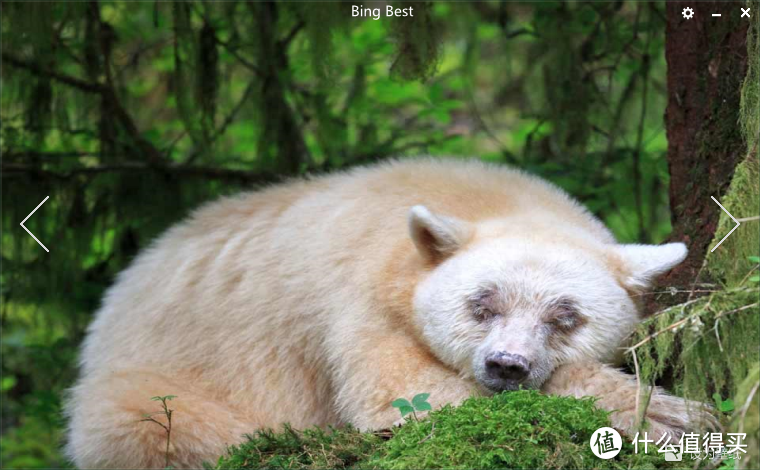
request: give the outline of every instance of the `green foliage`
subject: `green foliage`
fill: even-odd
[[[394,400],[391,405],[395,408],[399,409],[402,418],[408,414],[413,413],[416,419],[416,411],[427,411],[432,409],[431,405],[426,401],[430,394],[428,393],[421,393],[414,396],[411,403],[407,399],[401,398]]]
[[[517,391],[499,394],[493,397],[470,398],[458,407],[448,406],[431,412],[426,419],[410,421],[390,432],[362,433],[352,428],[322,430],[315,428],[300,432],[286,426],[282,432],[261,431],[239,446],[232,447],[216,466],[220,469],[251,468],[325,469],[330,468],[393,469],[448,468],[479,469],[514,468],[661,468],[672,467],[659,454],[634,454],[630,442],[624,442],[624,448],[614,460],[604,461],[594,456],[589,446],[590,437],[596,429],[610,425],[605,411],[598,410],[591,399],[547,396],[535,391]]]
[[[57,425],[52,425],[44,419],[32,415],[24,418],[19,425],[0,436],[0,450],[2,454],[3,468],[71,468],[70,464],[59,454],[58,445],[62,437],[63,426]]]

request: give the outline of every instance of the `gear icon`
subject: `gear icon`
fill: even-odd
[[[694,16],[694,11],[692,8],[688,7],[687,7],[682,10],[683,19],[684,18],[688,20],[693,18]]]

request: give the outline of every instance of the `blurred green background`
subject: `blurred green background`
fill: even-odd
[[[481,159],[519,167],[562,186],[606,222],[622,242],[658,243],[669,234],[667,144],[663,121],[666,98],[665,29],[664,2],[408,3],[395,6],[414,8],[414,18],[351,18],[351,3],[197,2],[75,2],[3,3],[2,28],[2,299],[2,467],[67,466],[58,449],[65,421],[61,413],[62,393],[75,377],[77,349],[103,293],[120,270],[159,233],[204,201],[289,177],[334,170],[406,155],[428,154]],[[25,225],[50,249],[49,255],[17,225],[46,196],[51,197]],[[364,3],[364,7],[384,8],[384,4]]]

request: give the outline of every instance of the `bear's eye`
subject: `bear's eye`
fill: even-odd
[[[473,309],[473,316],[479,321],[484,321],[494,317],[498,314],[494,312],[488,307],[483,305],[474,304]]]
[[[567,313],[552,317],[547,323],[556,328],[565,331],[569,331],[575,328],[579,325],[578,315],[574,313]]]
[[[492,318],[498,315],[494,299],[494,293],[491,291],[483,291],[474,296],[470,300],[470,308],[474,317],[479,321],[484,321]]]
[[[546,323],[560,331],[567,332],[571,331],[579,327],[585,322],[582,316],[578,312],[573,302],[563,299],[552,307],[550,316],[547,318]]]

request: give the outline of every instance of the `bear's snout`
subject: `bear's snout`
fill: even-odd
[[[511,390],[516,389],[519,384],[527,378],[530,372],[530,363],[524,356],[500,351],[489,353],[485,360],[485,367],[489,382],[501,390]]]

